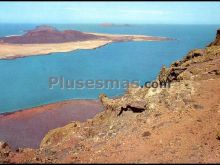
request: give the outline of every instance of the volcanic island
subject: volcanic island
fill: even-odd
[[[141,35],[133,35],[111,34],[93,33],[77,31],[78,30],[66,30],[62,31],[50,26],[44,25],[42,26],[37,26],[35,29],[27,31],[22,35],[14,35],[2,37],[0,39],[0,59],[12,59],[22,57],[37,55],[44,55],[59,52],[68,52],[80,49],[93,49],[101,47],[114,42],[138,41],[165,41],[171,39],[164,37],[151,36]]]

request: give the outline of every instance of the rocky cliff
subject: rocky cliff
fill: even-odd
[[[219,46],[220,44],[220,29],[218,29],[216,35],[216,39],[208,46]]]
[[[105,111],[99,114],[94,118],[85,122],[73,122],[63,127],[49,131],[41,143],[40,148],[36,150],[30,149],[20,149],[15,152],[11,151],[7,144],[1,143],[1,149],[0,162],[7,163],[25,163],[29,162],[34,163],[78,163],[114,163],[118,162],[131,163],[215,163],[220,162],[220,76],[220,47],[218,44],[220,41],[216,36],[216,40],[207,47],[203,49],[196,49],[191,51],[181,60],[174,62],[168,69],[164,66],[161,70],[156,81],[159,83],[170,82],[170,88],[153,88],[130,86],[127,91],[122,97],[111,99],[104,94],[100,95],[100,100],[103,104]]]

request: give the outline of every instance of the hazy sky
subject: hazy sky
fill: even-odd
[[[158,24],[162,23],[163,24],[220,24],[220,2],[0,2],[0,23],[101,23],[105,22],[116,23]]]

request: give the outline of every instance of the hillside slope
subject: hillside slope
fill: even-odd
[[[77,41],[92,40],[97,39],[99,38],[94,35],[90,34],[86,34],[82,32],[74,30],[70,30],[60,31],[55,28],[48,26],[39,26],[34,29],[26,32],[24,35],[18,36],[14,36],[4,37],[0,38],[0,41],[7,43],[18,44],[33,44],[52,43],[61,43],[66,42]]]

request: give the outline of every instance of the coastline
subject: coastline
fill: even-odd
[[[14,112],[0,114],[0,139],[5,141],[9,143],[13,149],[28,147],[29,148],[38,148],[41,141],[47,132],[54,128],[61,127],[73,121],[84,121],[95,116],[98,113],[102,112],[103,110],[101,103],[97,100],[68,100],[65,101],[49,104],[27,109],[21,110]]]
[[[94,98],[95,99],[91,98],[74,98],[72,99],[58,100],[50,102],[46,102],[41,104],[30,106],[22,108],[13,109],[12,111],[0,112],[0,120],[1,118],[2,117],[7,116],[15,113],[31,110],[35,108],[41,108],[41,107],[43,108],[50,105],[61,104],[67,104],[68,102],[72,102],[76,101],[76,102],[80,101],[78,102],[84,102],[82,101],[88,102],[86,101],[91,102],[89,101],[94,102],[92,101],[97,102],[95,101],[99,102],[99,100]]]
[[[14,44],[10,43],[0,42],[0,60],[3,59],[11,59],[40,55],[47,55],[51,53],[65,52],[76,51],[74,50],[85,49],[95,49],[106,45],[114,42],[139,41],[162,41],[171,40],[171,39],[164,37],[159,37],[140,35],[128,35],[112,34],[90,33],[83,33],[97,36],[100,38],[98,39],[89,40],[83,41],[78,41],[59,43],[53,43],[31,44]]]
[[[68,52],[77,50],[82,49],[93,49],[101,47],[106,45],[112,42],[113,41],[105,41],[99,40],[95,40],[93,41],[88,41],[70,42],[66,43],[50,44],[8,44],[6,43],[0,44],[0,60],[3,59],[13,59],[31,56],[43,55],[47,55],[51,53]]]

